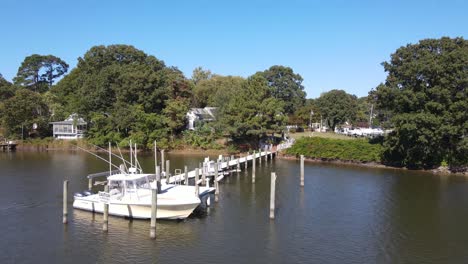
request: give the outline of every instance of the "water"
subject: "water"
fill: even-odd
[[[87,189],[86,174],[107,170],[106,164],[87,154],[63,152],[35,153],[18,152],[14,153],[0,153],[0,263],[251,263],[468,263],[468,179],[457,176],[440,176],[418,172],[305,163],[305,188],[299,188],[299,165],[298,161],[280,160],[261,164],[256,171],[256,183],[252,186],[250,169],[226,178],[220,185],[220,201],[203,218],[192,218],[181,222],[159,221],[157,225],[157,240],[149,240],[149,221],[133,220],[110,217],[108,234],[102,233],[102,215],[72,209],[70,199],[69,225],[62,225],[62,184],[64,179],[70,179],[70,193]],[[278,174],[276,199],[277,203],[276,220],[269,221],[269,187],[271,170]],[[193,169],[204,157],[195,155],[170,155],[171,169],[182,168],[185,163]],[[145,170],[153,171],[152,156],[139,157]]]

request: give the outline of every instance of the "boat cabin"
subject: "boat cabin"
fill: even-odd
[[[152,174],[116,174],[108,177],[109,193],[113,199],[119,199],[117,200],[128,199],[134,199],[139,200],[142,195],[147,195],[151,193],[150,191],[152,187],[151,184],[151,180]]]

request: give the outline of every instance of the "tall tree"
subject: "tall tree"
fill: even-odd
[[[294,73],[294,71],[289,67],[275,65],[266,70],[262,72],[256,73],[263,76],[267,81],[269,87],[271,88],[273,97],[280,100],[284,102],[284,106],[285,114],[289,115],[294,113],[298,108],[304,105],[305,101],[306,94],[304,90],[304,86],[302,84],[303,78],[298,74]]]
[[[342,90],[332,90],[322,94],[316,101],[317,106],[324,119],[326,119],[328,125],[333,132],[336,126],[342,124],[347,121],[353,121],[355,118],[357,110],[357,98],[355,95],[351,95]]]
[[[14,83],[36,92],[44,92],[48,90],[53,84],[54,80],[66,73],[68,69],[69,65],[59,58],[55,56],[51,55],[42,55],[34,54],[25,58],[18,70],[17,75],[14,79]]]
[[[200,81],[204,80],[208,80],[213,76],[210,70],[205,70],[201,67],[198,67],[193,70],[192,76],[191,78],[194,83],[194,84],[198,84]]]
[[[385,84],[381,84],[372,93],[377,99],[377,107],[390,112],[394,129],[385,142],[384,158],[388,163],[415,168],[432,168],[440,165],[441,161],[445,159],[452,167],[466,167],[468,160],[468,141],[467,137],[468,127],[468,97],[467,93],[468,81],[468,42],[462,38],[449,38],[445,37],[440,39],[428,39],[422,40],[417,44],[410,44],[397,50],[391,56],[391,61],[382,63],[388,75]]]
[[[271,91],[268,86],[266,79],[259,75],[250,76],[242,86],[241,90],[235,94],[221,107],[220,112],[219,121],[221,125],[230,136],[236,140],[238,139],[251,140],[255,145],[260,137],[268,132],[280,131],[286,119],[284,112],[284,107],[283,102],[271,96]]]
[[[23,136],[27,136],[27,131],[31,130],[34,123],[38,124],[40,130],[45,132],[49,129],[47,124],[48,116],[48,111],[47,106],[43,101],[41,95],[26,89],[20,89],[16,91],[15,96],[14,96],[6,100],[1,106],[0,111],[2,124],[8,135],[14,135],[17,137],[22,138],[21,133],[24,132]]]
[[[3,77],[0,73],[0,102],[9,98],[13,97],[15,92],[12,84],[3,78]]]
[[[229,100],[229,98],[239,91],[245,79],[241,77],[233,76],[227,76],[213,75],[210,79],[204,80],[199,81],[195,86],[193,91],[194,95],[194,101],[193,103],[195,107],[203,107],[207,106],[214,107],[219,107]]]
[[[95,123],[99,129],[90,128],[89,137],[93,142],[101,144],[105,140],[113,139],[123,144],[131,138],[137,142],[148,146],[151,139],[159,139],[170,132],[177,133],[180,129],[180,112],[176,112],[182,108],[173,101],[183,102],[184,107],[192,96],[192,83],[184,77],[181,71],[174,67],[167,67],[164,62],[131,46],[125,45],[94,46],[80,58],[77,66],[55,86],[51,89],[58,101],[65,105],[65,111],[70,113],[77,112],[89,120],[92,127]],[[157,131],[150,131],[150,128],[157,128]],[[165,125],[160,125],[163,120]],[[187,111],[183,113],[184,118]]]

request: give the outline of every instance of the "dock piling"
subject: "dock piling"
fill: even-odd
[[[184,182],[185,180],[185,185],[188,185],[188,180],[189,182],[188,177],[188,171],[187,166],[184,166],[184,172],[185,178]]]
[[[245,158],[245,168],[247,171],[248,165],[248,160],[249,152],[247,152],[247,154]]]
[[[217,177],[218,179],[218,162],[215,163],[215,169],[214,167],[215,172],[214,179],[215,195],[215,202],[218,202],[219,196],[218,198],[219,194],[219,187]]]
[[[92,178],[89,178],[88,181],[88,190],[91,190],[92,188],[93,182]]]
[[[301,155],[300,158],[300,186],[303,187],[304,187],[304,155]]]
[[[262,163],[262,155],[261,157],[262,152],[260,148],[259,151],[259,159],[258,157],[259,161],[259,165],[263,164]]]
[[[256,171],[256,157],[255,159],[256,155],[256,153],[254,150],[253,154],[252,165],[252,183],[255,183]]]
[[[103,218],[103,230],[104,232],[108,232],[108,221],[109,205],[108,203],[104,203]],[[107,193],[109,193],[109,186],[107,185],[105,185],[104,190]]]
[[[199,170],[197,167],[195,170],[195,194],[197,198],[199,195],[199,183],[198,185],[199,177]]]
[[[206,176],[205,163],[203,163],[202,172],[202,185],[205,186],[206,184]]]
[[[170,160],[166,160],[166,175],[167,183],[169,183],[168,181],[170,177]]]
[[[275,190],[276,178],[276,174],[277,173],[273,172],[271,174],[271,180],[270,197],[270,212],[269,217],[270,219],[274,219],[275,217]]]
[[[68,180],[65,180],[63,183],[63,224],[67,224],[68,222],[68,198]]]
[[[161,172],[165,172],[165,152],[164,154],[165,150],[163,149],[161,149]]]
[[[156,227],[157,209],[157,189],[152,189],[152,194],[151,213],[150,234],[150,238],[153,239],[157,238],[156,237]]]

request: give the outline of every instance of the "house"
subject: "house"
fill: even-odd
[[[201,122],[201,123],[215,121],[216,117],[217,107],[207,107],[203,108],[191,108],[187,114],[186,114],[188,122],[187,127],[187,129],[191,130],[195,130],[196,124],[196,123]]]
[[[71,114],[66,120],[57,122],[50,122],[53,126],[53,137],[56,139],[73,139],[82,138],[87,127],[87,123],[81,118],[76,114]]]

